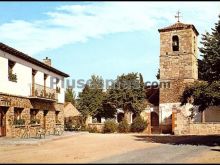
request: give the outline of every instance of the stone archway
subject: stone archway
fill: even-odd
[[[159,115],[155,112],[151,112],[151,126],[159,126]]]
[[[124,117],[124,113],[121,112],[117,114],[117,121],[118,123],[122,121]]]

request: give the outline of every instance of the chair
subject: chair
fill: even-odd
[[[79,127],[75,127],[76,132],[77,131],[80,131],[81,130],[81,126],[77,126]]]
[[[41,128],[39,129],[38,129],[36,133],[36,137],[42,138],[41,137],[43,136],[45,139],[46,131],[46,130],[42,128]]]
[[[61,127],[62,126],[55,126],[54,129],[54,135],[59,135],[59,136],[63,134],[64,131],[63,130]]]

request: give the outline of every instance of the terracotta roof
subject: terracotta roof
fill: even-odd
[[[64,104],[64,117],[69,117],[78,116],[82,116],[82,115],[71,102],[68,102]]]
[[[186,24],[179,22],[178,22],[174,24],[164,28],[158,29],[159,32],[164,32],[169,31],[176,30],[191,29],[189,28],[193,29],[196,34],[196,35],[200,35],[199,34],[197,30],[193,24]]]
[[[57,74],[65,77],[69,77],[69,75],[54,68],[45,64],[44,63],[29,56],[11,47],[0,42],[0,50],[1,50],[17,57],[25,60],[31,63],[41,67]]]

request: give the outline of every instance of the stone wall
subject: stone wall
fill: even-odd
[[[167,32],[161,32],[160,35],[160,77],[162,80],[177,79],[197,79],[197,75],[196,71],[197,65],[196,61],[197,55],[197,48],[194,52],[195,45],[193,45],[197,43],[197,37],[193,31],[192,29],[187,29],[183,30],[175,30]],[[179,51],[173,51],[172,48],[172,38],[174,35],[178,36],[179,40]]]
[[[180,110],[173,110],[172,117],[172,130],[175,135],[181,135],[190,134],[190,118],[187,117],[182,114]]]
[[[91,129],[96,128],[98,132],[103,132],[104,127],[104,123],[89,123],[88,125],[88,129],[89,127]]]
[[[25,126],[29,125],[30,127],[30,132],[31,136],[36,136],[36,130],[40,128],[40,127],[44,128],[45,125],[46,127],[47,133],[53,133],[54,131],[54,127],[58,126],[59,125],[64,125],[64,112],[63,110],[64,106],[63,104],[59,104],[52,102],[47,102],[43,100],[30,100],[27,98],[23,97],[6,95],[0,94],[0,97],[4,97],[5,99],[10,100],[10,102],[9,107],[5,107],[4,109],[8,109],[6,111],[5,117],[6,127],[6,136],[9,137],[21,137],[25,129]],[[25,124],[23,125],[18,126],[14,125],[14,120],[15,114],[14,112],[15,108],[19,108],[22,110],[21,113],[21,119],[25,119]],[[40,119],[40,124],[34,124],[30,125],[30,117],[31,117],[30,113],[31,109],[33,109],[37,110],[36,119]],[[60,123],[56,123],[56,111],[59,112],[58,115],[58,119]],[[46,115],[46,120],[44,120],[44,113],[45,111],[49,112]]]
[[[220,123],[191,123],[190,126],[190,134],[199,135],[209,135],[216,134],[220,135]]]
[[[173,121],[172,125],[173,133],[176,135],[206,135],[219,134],[220,136],[220,122],[206,122],[202,123],[200,122],[194,123],[189,117],[185,116],[184,115],[181,111],[182,110],[175,110],[174,108],[173,113]]]
[[[147,120],[147,126],[143,132],[144,133],[151,134],[151,117],[150,112],[151,114],[151,109],[147,109],[143,111],[142,111],[140,115],[146,122]]]
[[[174,29],[171,31],[166,31],[160,32],[160,82],[161,84],[159,100],[160,104],[169,103],[175,103],[180,102],[180,98],[185,87],[189,84],[193,82],[198,78],[197,55],[197,49],[195,49],[197,44],[197,37],[195,32],[191,29],[184,29],[180,30],[178,29]],[[178,36],[179,40],[179,51],[174,51],[172,47],[172,40],[173,36]],[[163,87],[165,82],[167,87]]]

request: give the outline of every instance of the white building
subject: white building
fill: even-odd
[[[42,121],[39,123],[46,128],[52,127],[53,124],[49,124],[46,120],[48,111],[53,111],[54,115],[53,114],[54,118],[62,120],[62,114],[58,115],[58,111],[63,111],[63,107],[65,94],[64,87],[64,78],[69,77],[69,75],[65,73],[58,70],[51,66],[51,60],[47,58],[41,62],[27,55],[4,44],[0,42],[0,136],[13,136],[14,129],[13,131],[10,121],[15,121],[16,114],[17,115],[25,119],[25,123],[30,122],[32,117],[37,118]],[[36,111],[33,116],[32,111]],[[53,122],[48,117],[48,121]],[[51,117],[51,114],[47,116]]]

